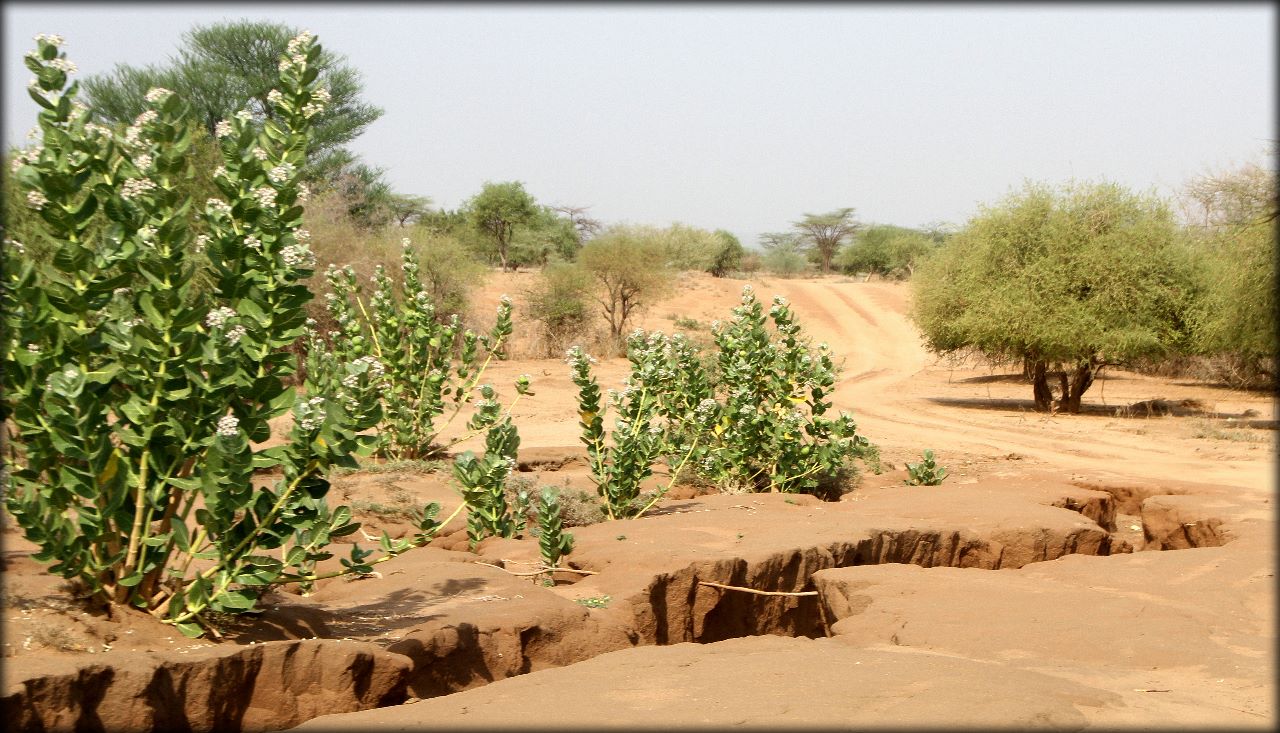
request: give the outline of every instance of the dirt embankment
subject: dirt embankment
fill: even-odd
[[[707,496],[665,501],[650,519],[577,528],[578,546],[552,589],[515,575],[537,559],[530,541],[488,540],[477,555],[458,551],[454,537],[384,564],[376,578],[328,581],[313,596],[272,595],[262,615],[230,629],[225,643],[193,642],[132,613],[106,618],[81,608],[10,530],[6,534],[4,713],[20,730],[279,729],[331,712],[304,727],[317,729],[455,725],[485,727],[539,723],[598,725],[937,725],[1268,725],[1273,722],[1273,490],[1272,431],[1247,427],[1276,420],[1267,397],[1119,372],[1085,396],[1091,408],[1079,416],[1034,414],[1028,385],[996,370],[941,365],[926,352],[907,318],[908,294],[902,285],[820,279],[755,281],[758,295],[787,297],[814,341],[827,341],[846,366],[834,398],[882,450],[890,471],[870,475],[839,504],[822,504],[809,497]],[[488,377],[502,391],[518,373],[533,374],[535,394],[517,406],[523,476],[536,483],[589,488],[578,454],[574,387],[561,360],[497,363]],[[353,476],[335,485],[334,501],[359,502],[366,522],[397,532],[396,506],[437,499],[448,513],[458,502],[445,474]],[[695,276],[636,325],[672,331],[677,313],[695,338],[737,304],[743,282]],[[903,464],[930,447],[952,472],[942,487],[903,487]],[[1111,409],[1153,399],[1200,404],[1202,414],[1133,417]],[[602,358],[597,375],[602,386],[615,386],[627,373],[624,360]],[[520,293],[520,274],[495,276],[479,296]]]

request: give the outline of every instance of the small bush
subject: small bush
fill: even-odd
[[[571,344],[581,341],[589,332],[594,318],[591,306],[591,292],[593,285],[591,274],[578,265],[570,263],[552,263],[542,269],[535,284],[526,292],[527,315],[539,324],[542,355],[555,356],[562,354]]]

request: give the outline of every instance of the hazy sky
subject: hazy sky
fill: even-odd
[[[541,203],[587,206],[598,219],[664,225],[674,221],[732,231],[750,246],[761,232],[782,230],[802,215],[851,205],[860,221],[916,226],[935,221],[964,222],[981,203],[995,202],[1026,180],[1105,179],[1168,195],[1195,173],[1261,158],[1275,133],[1275,4],[885,5],[597,5],[121,3],[63,4],[6,2],[3,9],[5,142],[19,144],[36,117],[21,59],[36,32],[61,33],[82,77],[107,71],[116,63],[138,65],[166,61],[190,26],[226,19],[271,20],[310,30],[362,72],[367,100],[386,111],[351,147],[369,163],[385,168],[396,190],[432,197],[436,205],[455,209],[487,181],[520,180]]]

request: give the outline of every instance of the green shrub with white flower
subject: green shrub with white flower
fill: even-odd
[[[329,334],[333,349],[348,359],[377,358],[386,370],[382,377],[383,419],[376,425],[377,455],[394,460],[435,458],[445,454],[448,449],[495,424],[501,414],[479,408],[476,400],[493,400],[492,388],[479,383],[492,359],[505,359],[504,346],[512,331],[512,302],[506,295],[501,298],[495,324],[487,335],[463,328],[456,313],[444,324],[437,319],[436,309],[420,279],[418,262],[408,239],[403,239],[402,283],[398,297],[393,281],[379,265],[372,277],[373,292],[366,303],[353,269],[330,267],[325,274],[330,290],[325,303],[339,329]],[[474,414],[480,418],[469,430],[442,442],[439,436],[467,406],[478,407]],[[511,406],[530,391],[529,375],[522,375],[515,382],[516,397]]]
[[[304,305],[312,296],[303,283],[315,262],[300,226],[306,192],[297,177],[306,160],[312,118],[322,110],[326,96],[313,65],[321,50],[309,33],[292,40],[279,68],[279,89],[270,95],[275,119],[258,121],[243,111],[216,126],[224,164],[215,177],[222,196],[203,202],[205,233],[195,245],[185,219],[192,202],[181,194],[193,129],[177,96],[161,88],[147,92],[148,109],[122,131],[94,125],[67,76],[74,71],[55,36],[41,35],[25,62],[35,75],[29,90],[39,109],[40,143],[24,152],[14,173],[54,255],[39,266],[17,246],[5,247],[2,299],[4,368],[5,504],[52,573],[80,582],[100,600],[142,608],[193,637],[211,629],[208,613],[250,611],[265,588],[345,573],[369,573],[372,565],[430,540],[439,527],[433,506],[423,510],[416,535],[398,540],[382,537],[383,558],[355,545],[339,570],[319,577],[314,571],[331,539],[356,532],[349,508],[325,505],[330,467],[356,465],[354,454],[376,447],[366,432],[382,420],[380,368],[372,361],[347,360],[317,349],[301,397],[285,384],[295,363],[287,347],[305,333]],[[269,421],[293,409],[287,444],[254,448],[271,436]],[[205,293],[192,292],[193,275],[201,265],[213,272],[214,285]],[[90,232],[90,221],[99,210],[105,219]]]
[[[717,349],[716,401],[701,403],[699,420],[710,427],[705,454],[700,456],[699,471],[719,485],[761,492],[818,493],[857,457],[874,463],[877,451],[864,436],[857,435],[855,419],[843,411],[833,417],[828,416],[837,372],[827,344],[821,343],[813,350],[785,299],[775,295],[767,314],[750,285],[744,287],[741,304],[733,309],[733,318],[727,323],[713,323],[712,331]]]
[[[586,447],[592,479],[603,502],[606,515],[609,520],[639,516],[641,507],[635,504],[640,496],[640,483],[652,474],[652,465],[658,456],[661,445],[660,428],[655,432],[650,421],[656,417],[655,400],[651,394],[641,394],[629,388],[620,393],[610,389],[610,403],[620,415],[615,421],[615,428],[610,437],[604,429],[604,414],[608,407],[601,402],[601,392],[589,366],[597,360],[575,345],[566,354],[566,363],[571,367],[571,378],[579,390],[578,396],[581,439]]]
[[[729,324],[713,323],[716,352],[710,369],[697,349],[682,336],[634,331],[628,340],[629,375],[621,392],[610,390],[610,404],[618,417],[612,435],[606,435],[599,387],[589,373],[592,359],[575,346],[566,356],[577,387],[582,434],[593,476],[610,519],[642,515],[665,491],[643,506],[639,501],[641,482],[652,474],[652,463],[665,456],[674,482],[688,466],[706,480],[727,491],[814,493],[831,499],[831,486],[856,458],[878,465],[876,448],[856,432],[856,422],[845,412],[829,418],[836,370],[826,343],[812,349],[784,298],[775,298],[767,314],[749,285]]]

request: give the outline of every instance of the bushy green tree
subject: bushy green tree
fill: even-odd
[[[554,356],[564,352],[567,347],[587,333],[592,322],[591,301],[593,286],[593,275],[577,263],[553,262],[544,267],[538,275],[535,283],[526,294],[527,314],[540,325],[545,355]]]
[[[1167,204],[1152,196],[1135,194],[1113,183],[1071,184],[1060,189],[1033,184],[975,215],[964,229],[921,265],[913,280],[913,316],[933,352],[945,353],[975,350],[994,360],[1024,364],[1032,379],[1036,408],[1047,411],[1055,405],[1049,374],[1058,376],[1057,409],[1079,413],[1081,397],[1104,367],[1171,353],[1188,346],[1191,310],[1199,294],[1196,275]]]
[[[609,324],[611,336],[619,345],[633,313],[668,290],[672,274],[667,266],[668,251],[662,239],[654,236],[651,228],[626,225],[614,225],[585,245],[579,255],[579,263],[595,278],[600,293],[597,297]]]
[[[183,34],[181,47],[169,63],[139,67],[118,64],[111,73],[87,78],[82,86],[97,122],[128,124],[146,109],[145,95],[153,86],[171,89],[190,105],[192,116],[211,136],[219,122],[246,108],[258,122],[279,117],[269,97],[278,74],[279,60],[299,30],[279,23],[238,20],[198,26]],[[320,84],[329,91],[328,103],[314,115],[315,146],[305,177],[309,180],[326,179],[354,159],[345,146],[382,115],[382,110],[364,101],[360,74],[342,55],[326,50],[316,63]]]
[[[511,261],[511,245],[516,229],[530,222],[539,213],[535,200],[525,189],[523,183],[516,181],[498,183],[486,182],[479,193],[467,202],[463,208],[468,220],[475,229],[485,235],[490,253],[495,256],[503,269],[514,269],[515,263]]]
[[[724,229],[717,229],[713,233],[719,241],[710,263],[706,271],[716,277],[725,277],[729,272],[739,269],[746,253],[744,247],[736,236]]]
[[[936,241],[927,233],[913,229],[891,225],[873,225],[858,233],[853,241],[839,252],[836,259],[837,266],[843,271],[850,274],[865,272],[895,279],[904,279],[911,276],[918,261],[936,248]]]
[[[515,230],[509,256],[514,265],[542,266],[553,260],[571,261],[575,258],[580,247],[579,234],[572,220],[562,215],[553,207],[537,206],[525,225]]]
[[[1185,187],[1184,198],[1196,203],[1188,218],[1192,234],[1205,265],[1206,291],[1195,316],[1197,350],[1204,354],[1227,356],[1230,368],[1224,376],[1240,387],[1275,382],[1277,343],[1276,263],[1277,187],[1276,173],[1257,164],[1248,164],[1226,172],[1198,176]]]

